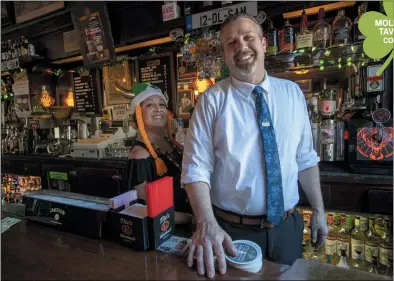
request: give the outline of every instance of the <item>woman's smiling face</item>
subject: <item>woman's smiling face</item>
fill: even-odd
[[[167,118],[168,113],[167,106],[165,100],[160,96],[151,96],[142,102],[141,107],[142,107],[143,119],[146,128],[148,128],[161,127],[166,126],[168,117]]]

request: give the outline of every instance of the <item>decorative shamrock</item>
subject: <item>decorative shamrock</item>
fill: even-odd
[[[364,50],[367,56],[373,59],[380,59],[385,57],[391,51],[390,55],[382,66],[376,73],[379,77],[394,57],[394,7],[393,0],[384,0],[383,5],[386,15],[373,11],[368,12],[362,15],[359,22],[359,28],[361,33],[366,36],[366,38],[363,44]]]

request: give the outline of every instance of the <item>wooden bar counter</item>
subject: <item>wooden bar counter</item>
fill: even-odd
[[[209,280],[204,276],[199,276],[195,269],[187,268],[186,258],[170,255],[156,251],[138,252],[116,243],[107,240],[87,238],[33,222],[23,220],[3,233],[1,247],[2,255],[1,280],[69,280],[73,279],[90,280]],[[216,274],[215,280],[393,280],[388,277],[353,269],[345,269],[330,265],[299,259],[291,266],[278,264],[265,260],[261,272],[254,274],[245,272],[229,267],[225,275]],[[3,212],[2,217],[13,216]]]
[[[196,280],[209,280],[204,276],[198,276],[196,269],[188,268],[186,258],[170,255],[156,251],[138,252],[130,249],[125,246],[107,240],[87,238],[33,222],[23,220],[10,228],[2,234],[2,243],[1,247],[2,255],[1,280],[69,280],[73,279],[94,280]],[[220,280],[254,280],[277,279],[289,266],[273,263],[265,260],[262,273],[252,274],[229,267],[225,275],[216,274],[215,279]],[[3,218],[12,215],[3,214]]]

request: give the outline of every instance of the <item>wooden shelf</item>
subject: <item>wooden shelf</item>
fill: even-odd
[[[158,45],[169,43],[174,41],[169,37],[163,37],[165,38],[161,38],[142,42],[124,46],[119,47],[115,48],[115,52],[118,53],[129,51],[136,49]],[[78,55],[80,56],[76,56],[68,58],[52,61],[52,63],[57,64],[71,63],[72,62],[82,61],[83,59],[82,55]]]

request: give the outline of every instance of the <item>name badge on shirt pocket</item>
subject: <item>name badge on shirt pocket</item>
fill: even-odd
[[[263,127],[269,127],[270,126],[270,122],[262,122],[261,125]]]

